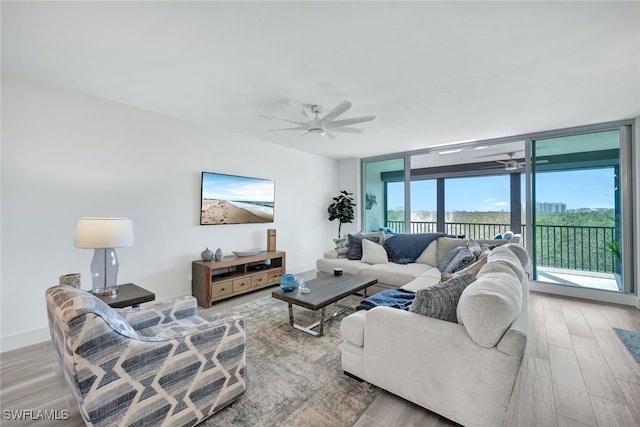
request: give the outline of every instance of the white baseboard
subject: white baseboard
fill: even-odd
[[[0,352],[4,352],[35,344],[46,342],[51,340],[50,332],[48,327],[37,329],[0,338]]]

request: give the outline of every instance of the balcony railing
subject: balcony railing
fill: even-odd
[[[608,273],[619,272],[620,268],[616,253],[611,248],[609,242],[615,241],[615,228],[599,226],[536,225],[536,261],[538,266]],[[491,223],[471,223],[445,222],[445,230],[446,234],[463,235],[468,238],[479,239],[490,239],[496,235],[507,230],[510,225]],[[411,221],[410,226],[410,234],[437,232],[437,222],[429,222]],[[386,226],[400,233],[405,233],[405,223],[401,221],[388,221]],[[524,241],[526,226],[522,224],[522,244],[527,245]]]

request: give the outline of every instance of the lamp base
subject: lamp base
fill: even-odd
[[[97,296],[115,296],[118,292],[116,280],[119,266],[115,250],[114,248],[95,248],[94,255],[91,265],[91,273],[93,285],[91,292]]]
[[[108,287],[100,288],[95,288],[91,290],[92,294],[96,295],[97,296],[116,296],[118,292],[117,286],[112,286]]]

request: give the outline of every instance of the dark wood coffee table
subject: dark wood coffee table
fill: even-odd
[[[281,289],[272,292],[272,297],[287,302],[289,311],[289,321],[292,327],[320,338],[323,334],[324,326],[324,322],[333,318],[347,310],[354,310],[354,308],[337,304],[338,301],[359,291],[364,291],[365,297],[367,288],[378,282],[377,279],[371,277],[357,276],[346,274],[339,276],[321,274],[315,279],[306,282],[306,287],[310,289],[310,292],[305,294],[301,293],[298,288],[290,292],[285,292]],[[320,310],[321,314],[320,320],[306,327],[294,323],[293,308],[294,304],[301,307],[316,311]],[[337,311],[332,315],[328,317],[325,316],[325,308],[334,302],[343,311]],[[319,326],[318,332],[312,330]]]

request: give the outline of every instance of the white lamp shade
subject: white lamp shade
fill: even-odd
[[[133,230],[133,220],[125,218],[80,218],[77,225],[77,229],[74,244],[78,248],[88,249],[107,248],[128,247],[133,246],[134,241]]]

